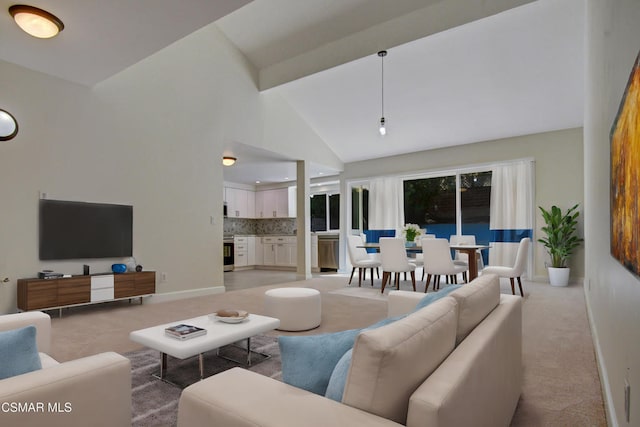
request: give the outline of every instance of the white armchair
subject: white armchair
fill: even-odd
[[[42,364],[42,369],[0,380],[0,405],[6,403],[6,407],[20,403],[38,405],[34,411],[3,411],[1,417],[3,425],[54,426],[131,426],[131,367],[128,359],[114,352],[107,352],[62,363],[58,362],[46,353],[50,351],[51,335],[51,320],[47,314],[40,312],[26,312],[0,316],[0,332],[32,325],[36,327],[36,340]]]

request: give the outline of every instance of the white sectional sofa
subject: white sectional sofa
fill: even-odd
[[[47,314],[40,312],[26,312],[0,316],[0,331],[8,331],[32,325],[36,327],[36,341],[42,365],[42,369],[7,378],[0,380],[0,424],[8,426],[54,427],[83,426],[95,426],[114,427],[131,425],[131,369],[130,360],[112,351],[66,362],[60,363],[48,355],[51,339],[51,320]]]
[[[386,326],[360,332],[356,339],[341,403],[240,368],[231,369],[190,386],[184,390],[179,403],[178,425],[182,427],[215,426],[312,426],[347,425],[386,426],[397,425],[438,427],[481,426],[493,427],[510,425],[522,388],[522,301],[520,297],[500,294],[499,279],[494,275],[484,275],[444,297]],[[396,315],[412,311],[424,294],[395,291],[389,295],[389,315]]]

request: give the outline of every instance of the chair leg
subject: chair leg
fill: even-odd
[[[424,268],[423,268],[421,281],[423,281],[425,276],[425,272]]]
[[[352,270],[350,278],[348,284],[350,285],[352,281],[353,276],[356,269],[356,267],[353,267]]]
[[[512,294],[515,295],[514,280],[514,278],[512,277],[510,277],[510,282],[511,286]]]
[[[376,267],[376,271],[378,279],[380,279],[380,276],[379,269],[380,268]]]
[[[363,268],[360,268],[358,269],[359,273],[359,287],[361,287],[363,272]]]
[[[404,279],[406,282],[407,278],[407,274],[408,273],[404,272]]]
[[[384,293],[384,290],[388,279],[389,280],[390,278],[390,274],[392,273],[385,271],[383,271],[382,284],[381,293]]]
[[[400,277],[400,273],[396,273],[395,280],[396,289],[399,290]],[[406,279],[406,271],[405,274],[405,281]]]
[[[374,284],[374,275],[373,268],[370,269],[371,281],[371,285],[373,288]],[[378,277],[379,279],[379,274]]]
[[[457,275],[452,275],[451,278],[452,278],[451,282],[454,284],[457,284]]]
[[[519,277],[517,277],[517,280],[521,296],[521,297],[525,296],[523,294],[522,284],[521,283],[521,278]]]
[[[424,291],[426,294],[431,280],[432,275],[431,274],[427,274],[427,278],[425,286],[425,291]]]
[[[468,283],[467,274],[467,272],[465,271],[461,274],[463,274],[463,279],[464,283]]]
[[[434,277],[434,281],[433,290],[439,289],[440,275],[435,275]]]
[[[416,284],[415,271],[411,271],[410,273],[412,281],[413,290],[415,293],[416,289]]]

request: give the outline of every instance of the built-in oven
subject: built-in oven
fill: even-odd
[[[234,267],[234,239],[226,237],[223,240],[223,247],[224,271],[233,271]]]

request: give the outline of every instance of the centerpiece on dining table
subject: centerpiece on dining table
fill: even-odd
[[[404,234],[407,246],[416,246],[415,239],[422,234],[421,228],[416,224],[406,223],[403,228],[403,234]]]

